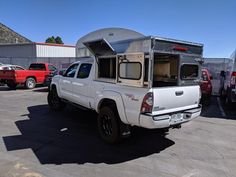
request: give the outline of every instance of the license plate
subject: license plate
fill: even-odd
[[[171,122],[175,124],[176,123],[182,122],[183,120],[183,113],[176,113],[178,114],[173,114],[171,117]]]

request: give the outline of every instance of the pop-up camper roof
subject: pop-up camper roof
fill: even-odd
[[[183,52],[187,54],[202,55],[203,49],[203,45],[201,44],[184,41],[177,40],[171,39],[148,36],[149,37],[145,37],[133,39],[119,41],[110,43],[105,40],[107,39],[101,39],[90,41],[85,42],[83,43],[90,51],[93,55],[98,56],[110,55],[114,55],[117,53],[129,53],[140,52],[147,53],[151,50],[158,52],[179,53],[183,53]]]
[[[90,51],[93,55],[97,56],[106,55],[115,55],[116,53],[112,46],[104,39],[100,39],[96,40],[82,43],[90,50]]]

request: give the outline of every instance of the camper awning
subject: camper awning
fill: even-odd
[[[115,55],[116,53],[115,51],[109,43],[104,39],[100,39],[92,41],[84,42],[83,43],[90,51],[93,55],[98,56],[111,55]]]

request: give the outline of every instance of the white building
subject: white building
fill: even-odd
[[[75,46],[63,45],[59,44],[39,43],[27,43],[23,44],[0,44],[0,61],[1,63],[14,64],[20,65],[24,67],[28,67],[29,64],[33,62],[49,62],[59,67],[67,66],[71,63],[75,61],[75,55],[76,57],[75,50]]]

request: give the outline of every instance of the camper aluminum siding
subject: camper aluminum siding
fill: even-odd
[[[165,52],[165,51],[169,53],[171,52],[175,53],[175,54],[180,52],[174,51],[172,49],[170,44],[168,47],[167,43],[175,43],[181,45],[188,45],[188,46],[190,50],[186,52],[188,53],[189,51],[191,56],[191,52],[195,52],[201,56],[202,56],[203,46],[202,44],[195,43],[184,41],[157,37],[151,36],[147,36],[149,37],[144,37],[132,39],[118,41],[116,42],[109,42],[109,43],[112,47],[116,53],[133,53],[140,52],[147,53],[155,51],[157,52],[162,51],[160,52]],[[77,48],[77,57],[87,57],[92,56],[91,52],[85,47],[83,48]]]
[[[149,86],[151,86],[153,81],[152,75],[153,71],[154,60],[155,54],[163,54],[174,55],[178,57],[180,63],[178,66],[178,72],[180,72],[180,68],[185,64],[198,64],[199,66],[202,61],[203,45],[195,43],[183,41],[176,40],[149,36],[150,37],[141,37],[143,38],[125,40],[114,42],[109,43],[106,39],[100,39],[84,42],[83,44],[87,47],[91,54],[93,54],[97,60],[104,57],[114,58],[118,56],[126,54],[143,53],[145,58],[149,59],[150,62],[148,71],[147,76],[150,76],[148,80]],[[181,86],[182,85],[194,84],[189,80],[181,81],[180,76],[178,82]],[[200,80],[201,72],[199,69],[198,74],[198,80]],[[179,75],[182,73],[178,73]]]
[[[191,55],[195,55],[202,56],[203,49],[203,45],[198,43],[195,43],[184,41],[158,37],[148,36],[149,37],[137,38],[139,39],[123,40],[118,42],[110,43],[111,45],[117,53],[130,53],[141,52],[148,53],[153,51],[154,52],[166,52],[170,53],[171,52],[177,54],[182,52],[174,51],[173,48],[173,43],[180,45],[180,46],[183,45],[188,47],[188,50],[184,53]]]

